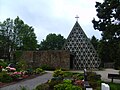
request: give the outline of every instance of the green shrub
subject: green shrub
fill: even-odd
[[[49,90],[49,85],[47,84],[40,84],[42,85],[38,85],[35,89],[36,90]]]
[[[83,74],[79,73],[73,73],[73,79],[76,80],[82,80],[84,78]]]
[[[100,86],[100,83],[98,82],[93,81],[89,81],[90,86],[94,89],[95,89]]]
[[[64,80],[63,83],[70,84],[73,82],[70,80]]]
[[[73,73],[71,72],[64,72],[63,75],[65,77],[72,77],[73,75]]]
[[[73,85],[69,85],[64,89],[67,90],[81,90],[83,89],[78,86]]]
[[[38,67],[35,71],[36,74],[41,74],[39,73],[43,72],[43,69],[39,68]]]
[[[28,66],[25,60],[20,60],[19,63],[18,61],[16,65],[17,71],[26,70],[27,70]]]
[[[63,77],[63,71],[60,69],[58,69],[54,71],[53,76],[54,77]]]
[[[79,79],[82,80],[84,79],[84,76],[79,76]]]
[[[94,72],[87,72],[87,77],[88,81],[96,81],[101,80],[101,75],[98,75]]]
[[[34,72],[35,71],[31,68],[29,68],[28,70],[27,68],[27,73],[28,75],[32,75]]]
[[[11,77],[14,81],[17,80],[19,80],[17,79],[21,76],[17,74],[13,74],[15,75],[11,75]]]
[[[5,72],[1,72],[0,75],[0,82],[6,83],[11,82],[13,81],[12,77]]]
[[[63,83],[63,80],[59,79],[60,80],[54,79],[52,79],[48,81],[48,83],[50,87],[51,90],[53,90],[54,86],[58,84]]]
[[[81,90],[83,89],[77,86],[73,85],[72,86],[72,81],[70,80],[64,80],[64,83],[63,84],[59,84],[54,86],[54,90]]]
[[[0,60],[0,66],[3,66],[1,67],[6,68],[7,66],[7,62],[5,62],[2,60]]]

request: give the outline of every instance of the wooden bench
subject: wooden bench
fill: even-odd
[[[118,74],[108,74],[108,78],[112,80],[110,81],[113,82],[113,79],[120,79],[120,75]]]

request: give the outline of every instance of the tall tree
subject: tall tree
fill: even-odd
[[[43,42],[42,40],[39,48],[41,50],[58,50],[62,49],[63,45],[65,41],[65,38],[59,34],[58,35],[54,34],[50,34],[46,36],[46,40],[43,39]]]
[[[31,28],[33,27],[26,25],[28,24],[24,24],[24,23],[21,19],[20,20],[18,16],[14,21],[15,26],[14,27],[14,32],[15,42],[17,45],[17,49],[24,50],[36,50],[37,46],[37,42],[35,33],[34,32],[34,28]]]
[[[99,40],[94,36],[92,36],[92,38],[90,40],[95,49],[95,50],[99,50],[98,49]]]
[[[104,2],[103,3],[97,2],[96,3],[95,8],[96,6],[97,16],[99,20],[95,20],[95,17],[93,20],[94,29],[101,31],[102,31],[102,40],[101,49],[102,47],[101,55],[108,55],[106,58],[103,58],[103,61],[107,61],[111,62],[114,61],[115,63],[115,67],[119,67],[120,65],[120,63],[117,62],[120,62],[120,49],[119,51],[120,45],[120,1],[118,0],[104,0]],[[106,50],[107,52],[104,51]],[[103,57],[105,56],[101,56]]]
[[[11,56],[11,52],[13,51],[20,50],[36,50],[37,46],[37,42],[35,33],[34,32],[34,28],[31,28],[33,27],[26,25],[28,24],[24,24],[24,23],[18,16],[15,20],[9,19],[11,18],[6,19],[3,23],[1,21],[0,24],[0,58],[2,58],[2,57],[7,55],[7,57],[10,57]]]
[[[6,58],[10,59],[11,52],[10,54],[11,51],[12,53],[13,48],[12,44],[13,36],[12,38],[13,34],[12,31],[13,33],[13,20],[12,20],[9,18],[7,18],[4,22],[0,24],[0,29],[1,35],[0,33],[1,39],[0,38],[1,42],[0,48],[1,47],[2,48],[1,53],[3,54],[4,58]]]

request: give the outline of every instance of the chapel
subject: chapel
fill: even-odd
[[[92,44],[88,38],[78,22],[78,20],[77,20],[70,33],[65,43],[63,48],[64,50],[68,50],[70,53],[70,68],[73,69],[85,69],[83,68],[91,69],[98,68],[100,64],[100,60],[97,53]]]

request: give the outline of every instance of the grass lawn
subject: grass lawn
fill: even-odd
[[[110,90],[120,90],[120,84],[114,83],[108,83],[110,86]]]
[[[109,85],[110,86],[110,90],[120,90],[120,84],[116,83],[108,82],[101,81],[101,83],[105,83]],[[101,90],[101,86],[97,88],[97,90]]]

